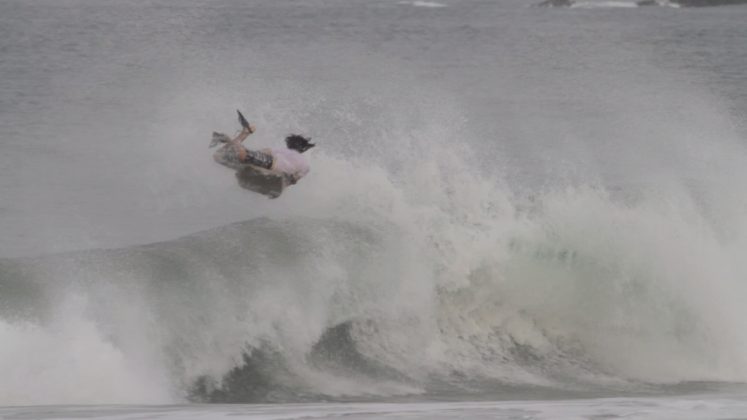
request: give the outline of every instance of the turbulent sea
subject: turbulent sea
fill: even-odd
[[[747,419],[747,6],[701,8],[637,7],[631,2],[590,1],[585,7],[542,9],[523,1],[273,0],[7,0],[0,2],[0,418],[353,418],[599,419],[604,418]],[[239,188],[232,172],[214,163],[207,147],[212,130],[235,133],[237,107],[259,128],[247,145],[277,148],[288,133],[310,134],[318,146],[308,153],[311,174],[273,201]]]

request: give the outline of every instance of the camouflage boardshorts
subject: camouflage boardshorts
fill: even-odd
[[[271,154],[260,151],[256,151],[245,149],[247,153],[242,163],[247,163],[259,167],[266,169],[271,169],[273,162],[273,157]]]
[[[265,169],[271,169],[274,160],[271,154],[260,151],[251,150],[244,148],[246,152],[245,156],[243,160],[239,159],[239,154],[234,146],[234,145],[229,144],[220,148],[213,156],[215,161],[225,166],[232,168],[236,170],[241,170],[246,164]]]

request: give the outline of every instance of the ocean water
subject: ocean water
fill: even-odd
[[[9,0],[0,2],[0,407],[2,418],[328,418],[747,418],[747,182],[747,43],[747,7],[680,8],[635,6],[629,2],[591,2],[583,7],[542,9],[523,1],[269,0],[166,1],[162,0]],[[231,172],[213,162],[208,147],[211,131],[235,132],[237,107],[259,128],[247,143],[257,147],[278,146],[289,132],[310,135],[319,146],[308,153],[312,172],[275,201],[241,190]]]

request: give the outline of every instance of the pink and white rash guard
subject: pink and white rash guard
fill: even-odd
[[[310,169],[309,165],[305,158],[297,150],[287,149],[271,149],[271,153],[274,159],[270,170],[282,172],[293,177],[296,181],[306,175]]]

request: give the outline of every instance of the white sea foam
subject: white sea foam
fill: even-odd
[[[0,321],[0,369],[3,373],[0,383],[0,405],[119,403],[150,403],[170,401],[174,396],[161,368],[147,360],[137,357],[137,352],[130,352],[112,341],[111,332],[103,332],[84,312],[86,305],[83,299],[70,297],[54,312],[52,321],[44,326],[29,322],[14,322]]]
[[[638,7],[637,2],[615,1],[584,1],[580,2],[575,2],[569,7],[573,8],[586,9],[609,8],[634,8]]]
[[[447,5],[441,3],[429,1],[413,1],[411,2],[403,1],[399,3],[401,4],[410,5],[417,7],[434,8],[440,8],[447,7]]]

